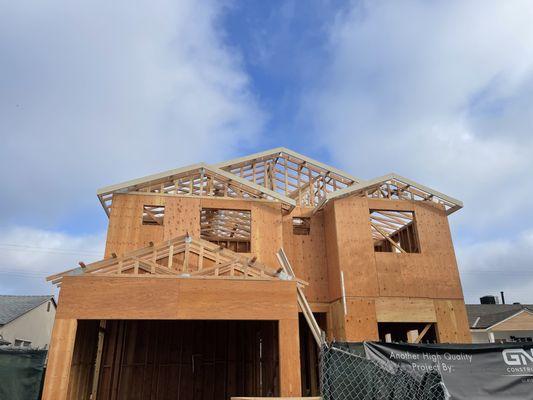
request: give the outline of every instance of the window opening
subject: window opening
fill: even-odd
[[[292,219],[293,229],[293,234],[298,235],[309,235],[311,226],[310,218],[306,217],[295,217]]]
[[[145,225],[163,225],[164,216],[165,210],[165,206],[143,205],[142,224]]]
[[[412,253],[420,253],[420,248],[417,231],[414,212],[410,211],[374,210],[370,210],[370,220],[372,235],[374,242],[374,251],[379,252]]]
[[[206,208],[201,210],[201,238],[236,252],[243,253],[249,253],[251,250],[251,212],[248,210],[238,210],[222,209]]]

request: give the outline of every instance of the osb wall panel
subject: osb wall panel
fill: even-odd
[[[421,253],[402,254],[394,253],[374,253],[375,262],[378,275],[380,296],[419,297],[457,299],[462,299],[462,290],[447,218],[443,210],[437,206],[415,202],[383,200],[369,200],[370,209],[386,209],[410,211],[415,211],[416,225],[421,249]]]
[[[345,318],[345,328],[346,340],[350,341],[379,340],[379,336],[377,323],[375,303],[374,299],[354,299],[346,298],[347,314]]]
[[[275,253],[282,245],[282,226],[281,205],[263,202],[226,199],[211,199],[205,198],[128,194],[119,194],[114,197],[108,231],[105,256],[109,257],[113,252],[119,255],[148,245],[150,241],[155,243],[188,233],[196,237],[200,237],[200,213],[202,208],[219,208],[245,210],[251,210],[251,241],[252,253],[257,256],[258,260],[276,269],[278,265]],[[142,225],[142,211],[144,205],[156,205],[165,206],[165,215],[163,225]]]
[[[252,240],[251,247],[252,253],[256,255],[260,261],[275,269],[279,268],[279,264],[277,260],[276,253],[282,246],[283,242],[282,221],[281,205],[270,205],[265,203],[251,202],[252,208]]]
[[[308,282],[309,286],[304,289],[308,301],[313,302],[325,302],[329,301],[327,268],[326,261],[326,247],[325,249],[326,238],[324,232],[324,214],[320,213],[313,215],[312,209],[306,208],[296,208],[292,213],[283,217],[283,247],[289,259],[297,277]],[[293,234],[293,228],[292,219],[295,217],[305,217],[310,218],[311,227],[309,235],[297,235]]]
[[[416,203],[415,216],[417,220],[417,227],[421,245],[421,252],[431,257],[433,267],[432,272],[436,275],[432,282],[433,289],[437,292],[431,297],[446,298],[463,298],[463,294],[461,285],[454,248],[447,216],[443,210],[430,204]]]
[[[463,300],[434,300],[437,319],[437,328],[438,338],[440,343],[471,343],[471,337],[466,310]]]
[[[187,233],[195,237],[200,237],[200,216],[202,205],[200,199],[194,198],[183,198],[166,196],[162,199],[165,203],[165,213],[163,225],[163,232],[164,230],[163,240],[168,240]]]
[[[329,295],[329,301],[339,299],[342,295],[341,286],[339,256],[339,252],[337,240],[337,231],[335,213],[335,208],[333,203],[329,203],[324,210],[323,214],[324,222],[325,244]]]
[[[374,257],[373,243],[370,231],[369,210],[366,198],[349,197],[334,201],[334,213],[326,214],[326,218],[334,218],[335,224],[338,260],[328,261],[328,268],[336,269],[343,272],[346,296],[373,297],[378,295],[378,283]],[[334,296],[339,294],[338,289],[333,292]],[[330,248],[328,246],[328,259]]]
[[[434,303],[433,299],[420,299],[398,298],[384,298],[383,297],[375,299],[377,322],[403,322],[407,321],[412,322],[437,322]]]
[[[113,253],[120,255],[128,251],[147,246],[150,241],[157,242],[162,241],[164,232],[163,227],[158,225],[142,225],[142,215],[143,205],[165,205],[165,200],[158,196],[115,195],[113,201],[109,223],[106,246],[105,257],[109,257]]]
[[[292,281],[271,281],[157,278],[153,277],[116,277],[95,275],[91,276],[63,277],[60,299],[56,318],[92,319],[221,319],[264,320],[297,319],[296,283]]]
[[[341,298],[339,300],[332,302],[329,306],[329,310],[327,314],[327,337],[329,341],[346,341],[345,328],[344,310]]]
[[[374,299],[354,298],[347,298],[346,303],[347,315],[344,315],[344,307],[341,299],[331,303],[328,315],[328,340],[347,341],[379,340],[378,328],[376,314],[376,307]]]

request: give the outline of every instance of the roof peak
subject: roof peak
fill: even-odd
[[[233,165],[252,160],[270,156],[279,153],[284,153],[288,155],[305,161],[320,168],[334,173],[345,178],[357,182],[365,181],[348,173],[314,159],[310,157],[295,151],[286,147],[276,147],[273,148],[254,153],[241,157],[220,162],[212,165],[222,168],[229,167]]]
[[[98,190],[97,196],[109,216],[114,194],[125,193],[188,196],[210,196],[224,198],[238,198],[280,202],[284,210],[292,210],[295,206],[312,207],[319,210],[330,200],[352,195],[372,197],[428,201],[438,203],[443,206],[448,215],[464,206],[461,201],[394,173],[390,173],[370,180],[364,180],[285,147],[276,147],[242,157],[213,164],[202,162],[105,187]]]

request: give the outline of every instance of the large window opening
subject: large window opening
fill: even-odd
[[[248,210],[237,210],[223,209],[205,208],[201,210],[201,238],[236,252],[243,253],[247,253],[251,252],[251,212]]]
[[[370,210],[370,220],[372,236],[374,241],[374,251],[379,252],[410,253],[420,253],[420,246],[417,233],[415,216],[414,212],[410,211],[374,210]]]

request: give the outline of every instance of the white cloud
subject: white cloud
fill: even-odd
[[[500,259],[517,260],[511,243],[501,245],[499,237],[511,237],[530,228],[533,216],[530,172],[533,168],[533,134],[533,46],[533,3],[521,0],[501,2],[496,0],[431,2],[414,0],[403,2],[354,2],[349,10],[340,13],[330,28],[330,44],[331,64],[307,95],[306,114],[313,117],[315,136],[341,165],[358,176],[370,178],[394,171],[465,201],[465,208],[450,218],[460,247],[467,248],[467,241],[491,248],[493,241],[500,246]],[[518,280],[508,274],[491,273],[502,287],[528,295]],[[486,281],[465,277],[468,296],[480,294],[486,286]],[[470,257],[464,267],[474,264]],[[527,266],[523,259],[516,267]],[[513,264],[506,263],[507,268],[516,268]],[[480,255],[480,262],[488,261]]]
[[[533,48],[530,44],[533,37],[533,3],[524,1],[501,2],[497,1],[443,2],[409,1],[405,2],[366,2],[354,4],[350,11],[340,14],[331,28],[330,48],[332,63],[312,92],[308,106],[314,118],[317,135],[332,154],[356,175],[370,178],[392,171],[404,174],[464,200],[470,210],[459,215],[460,220],[481,229],[507,217],[509,212],[528,203],[527,193],[519,186],[527,177],[525,171],[533,166],[533,136],[524,134],[524,128],[532,122],[530,114],[533,92],[523,90],[524,86],[533,81]],[[483,201],[486,207],[477,207]]]
[[[499,295],[500,291],[505,291],[506,302],[532,303],[531,289],[533,285],[533,263],[531,259],[531,249],[533,249],[533,230],[528,230],[515,238],[487,241],[458,247],[457,255],[460,263],[462,280],[466,301],[474,304],[479,303],[479,298],[484,295]]]
[[[0,232],[0,294],[43,294],[52,293],[54,287],[49,283],[45,281],[45,277],[65,270],[77,267],[79,261],[90,262],[103,258],[105,241],[105,234],[83,235],[71,235],[64,233],[26,227],[17,227]]]
[[[254,142],[265,118],[249,88],[248,79],[241,66],[239,55],[223,44],[219,21],[222,6],[218,2],[168,1],[139,3],[94,1],[90,2],[73,2],[61,0],[50,2],[23,0],[15,2],[2,1],[0,20],[0,132],[2,139],[0,150],[0,176],[3,188],[0,204],[12,210],[1,218],[20,223],[21,218],[37,218],[48,223],[57,223],[57,218],[95,204],[94,191],[98,187],[207,159],[219,160],[233,154],[237,148]]]

